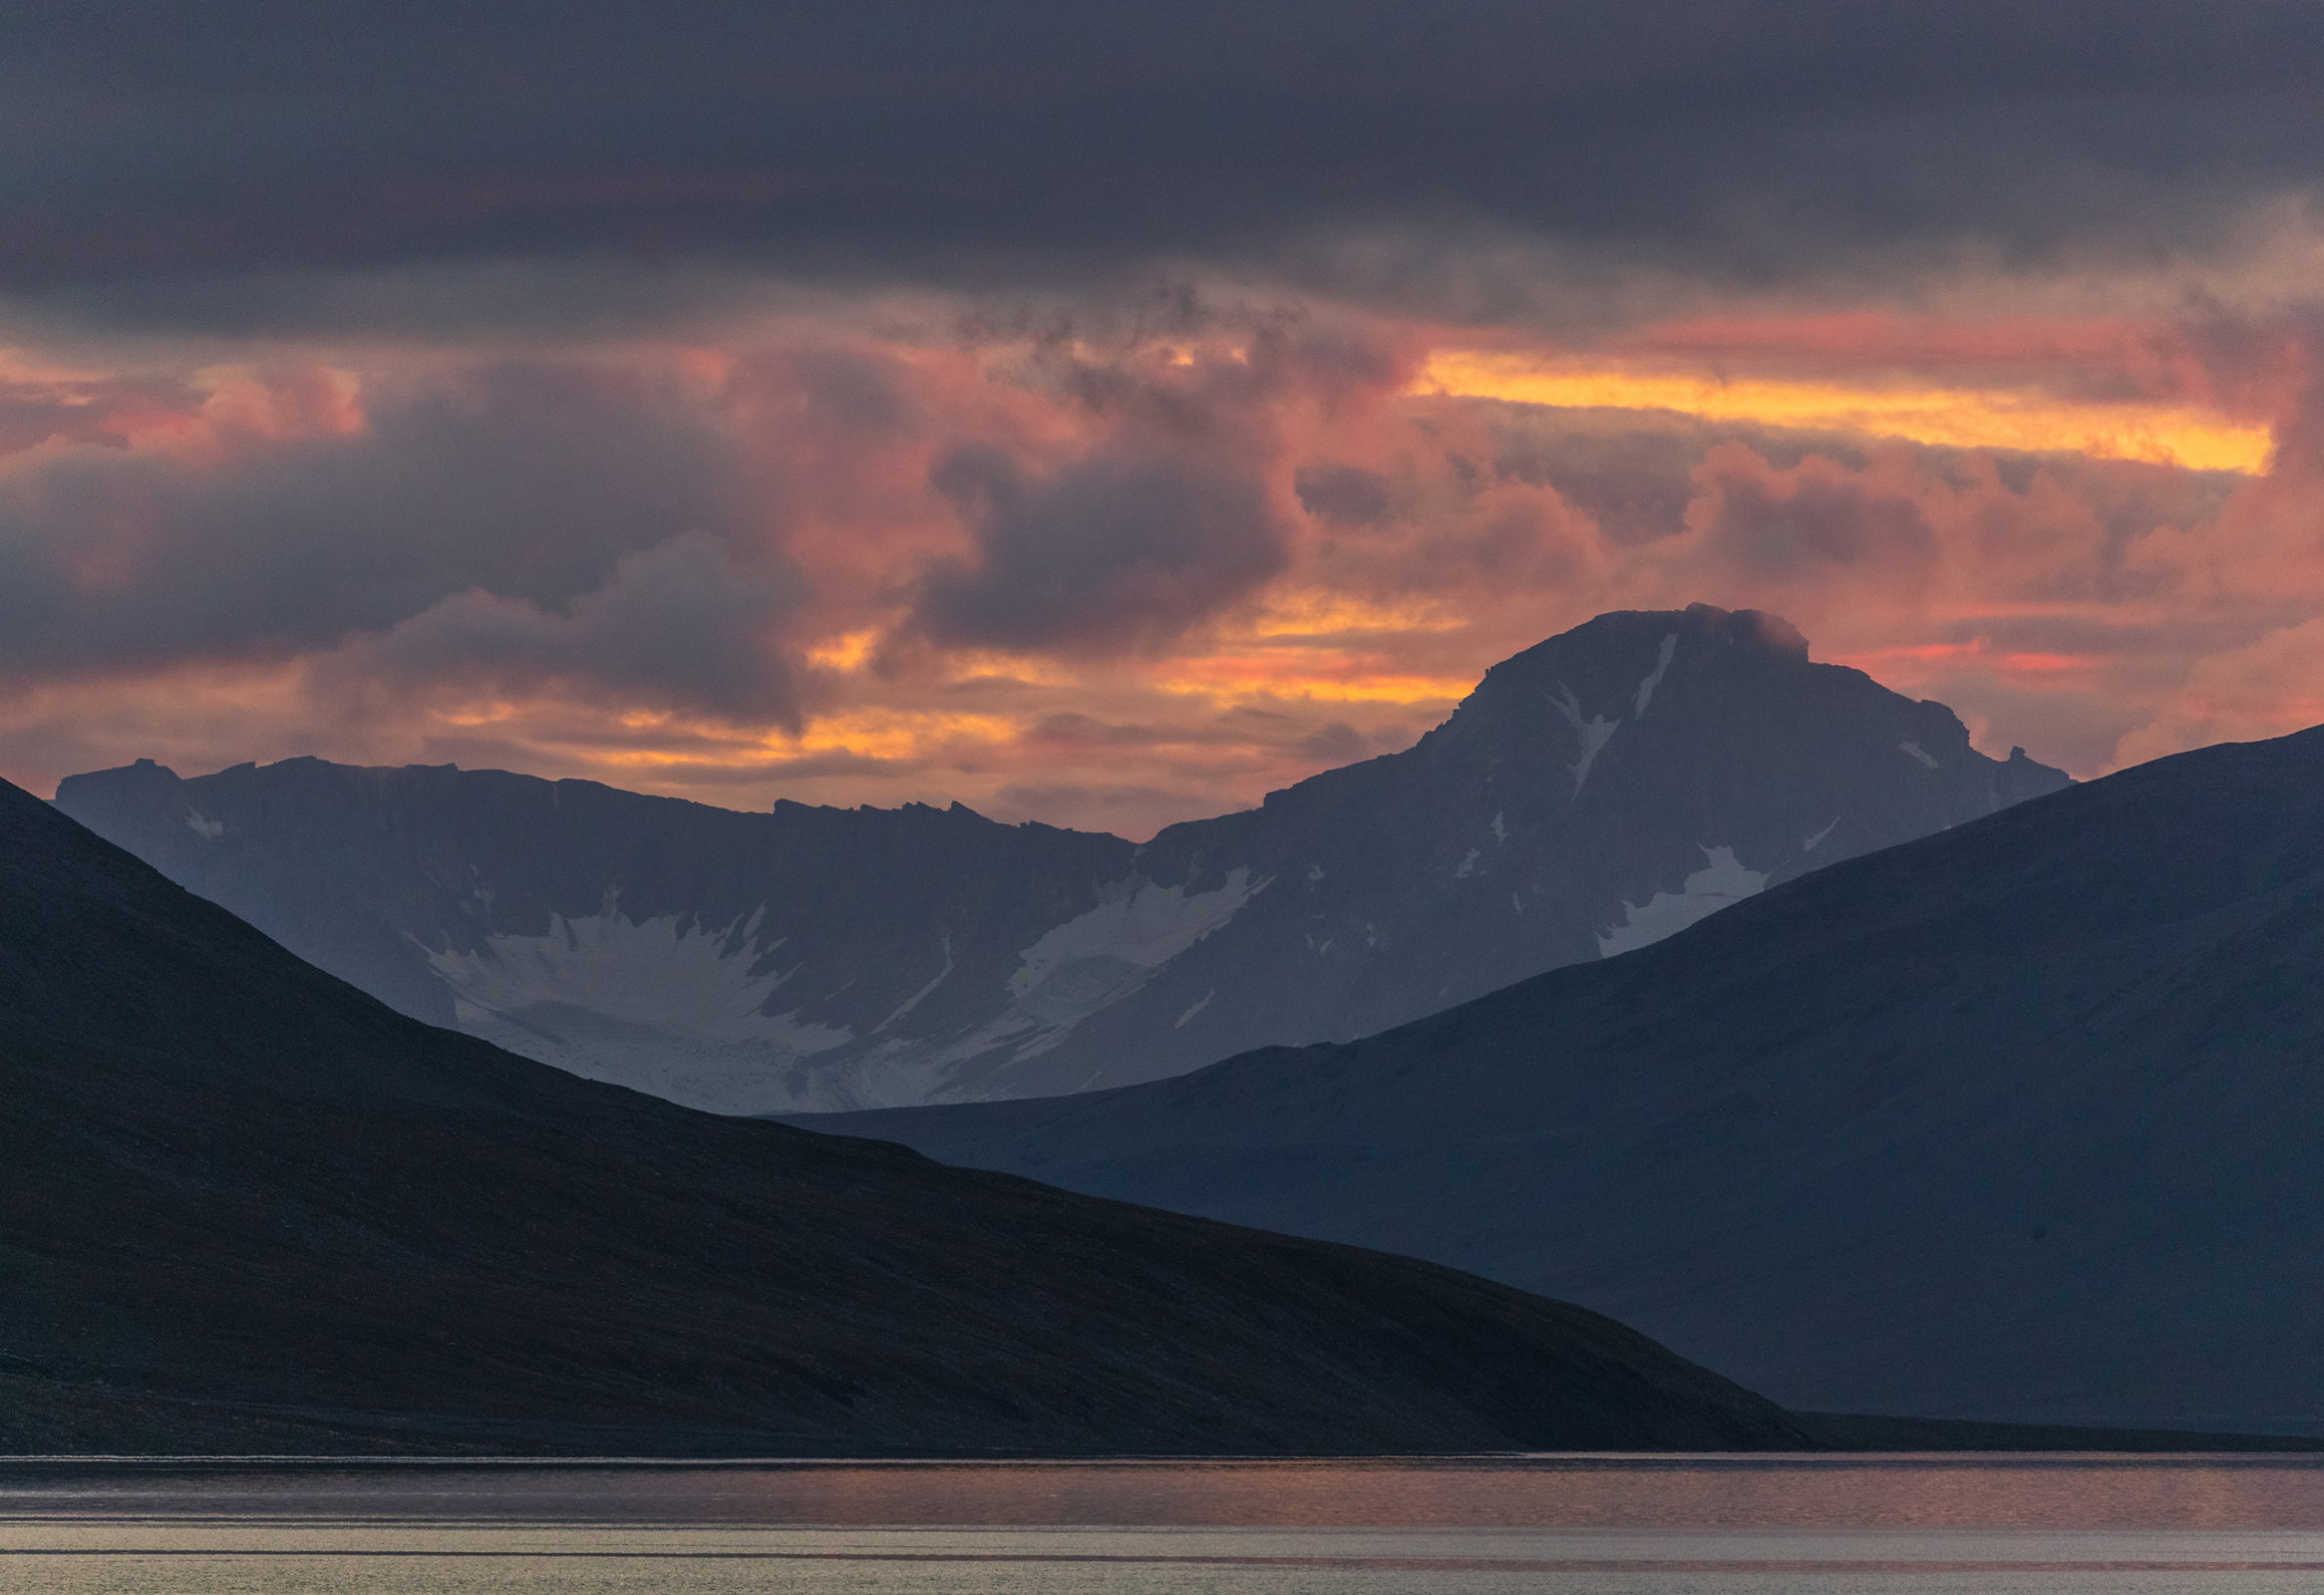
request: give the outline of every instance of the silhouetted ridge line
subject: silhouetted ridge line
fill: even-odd
[[[2324,1219],[2324,730],[2168,758],[1798,878],[1638,952],[1552,972],[1359,1043],[1257,1052],[1182,1078],[1086,1097],[834,1116],[813,1122],[900,1140],[952,1162],[1026,1172],[1076,1189],[1422,1255],[1609,1312],[1799,1408],[1980,1420],[2324,1434],[2324,1306],[2306,1259]]]
[[[708,1116],[568,1075],[408,1019],[318,970],[13,787],[0,786],[0,1451],[627,1451],[750,1454],[1793,1447],[1815,1442],[1773,1405],[1597,1315],[1431,1265],[1078,1197],[1010,1176],[944,1169],[901,1147]]]

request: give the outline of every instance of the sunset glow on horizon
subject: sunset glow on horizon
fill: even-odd
[[[2313,19],[2288,10],[2245,33],[2167,8],[2038,19],[2019,11],[1715,11],[1444,12],[1425,45],[1369,8],[1218,13],[1234,50],[1136,11],[883,27],[716,6],[641,32],[575,13],[551,30],[561,66],[534,75],[535,32],[483,36],[427,9],[377,18],[377,36],[161,14],[138,52],[66,23],[23,44],[23,71],[84,111],[39,122],[39,159],[0,173],[20,225],[0,230],[0,775],[45,794],[64,776],[153,756],[190,773],[299,755],[578,776],[726,804],[930,802],[1138,835],[1417,742],[1499,660],[1606,611],[1708,604],[1781,613],[1827,659],[1954,708],[1989,753],[2015,746],[2084,778],[2215,738],[2296,730],[2315,705],[2324,586],[2324,172],[2308,104]]]
[[[1409,392],[1417,396],[1476,398],[1569,409],[1660,410],[1710,420],[1897,439],[1939,448],[2076,454],[2256,476],[2266,473],[2274,450],[2272,431],[2197,410],[2159,405],[2076,403],[2036,392],[1819,383],[1605,368],[1508,352],[1446,350],[1432,353]]]
[[[1173,339],[1058,346],[981,335],[972,351],[886,329],[876,303],[847,320],[737,331],[737,342],[481,358],[316,349],[295,360],[44,370],[9,391],[58,418],[0,452],[0,488],[41,536],[58,603],[121,616],[188,592],[244,609],[276,582],[342,614],[320,630],[291,610],[204,642],[180,620],[133,627],[93,656],[90,630],[54,633],[43,677],[0,705],[0,754],[25,783],[150,756],[196,771],[311,752],[350,762],[492,765],[755,807],[772,800],[968,803],[986,813],[1131,832],[1241,805],[1315,771],[1403,748],[1446,717],[1494,662],[1604,610],[1714,603],[1783,613],[1825,658],[1957,708],[1990,753],[2015,744],[2084,775],[2253,717],[2252,676],[2307,656],[2265,640],[2324,584],[2296,504],[2313,454],[2301,409],[2267,426],[2182,400],[2060,401],[2028,369],[2103,387],[2082,346],[2124,362],[2125,334],[2023,325],[1966,363],[1959,329],[1924,334],[1892,318],[1854,328],[1866,355],[1818,322],[1781,362],[1761,348],[1722,381],[1634,360],[1450,347],[1390,317],[1308,304],[1298,320],[1235,312]],[[1119,520],[1120,552],[1076,551],[1120,493],[1167,497],[1160,518]],[[1629,334],[1638,346],[1748,339],[1696,323]],[[414,559],[443,570],[427,598],[393,599]],[[2175,369],[2188,392],[2227,385],[2188,356]],[[2172,685],[2201,659],[2240,685]],[[2314,695],[2287,683],[2282,730]],[[1917,347],[1928,375],[1894,370]]]

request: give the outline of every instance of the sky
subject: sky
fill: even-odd
[[[1954,707],[1989,754],[2016,747],[2086,778],[2174,751],[2324,722],[2324,7],[2309,4],[1663,3],[984,0],[978,4],[269,4],[0,7],[0,776],[44,794],[64,775],[154,757],[187,775],[289,757],[523,770],[736,805],[925,801],[1142,837],[1335,766],[1409,747],[1498,659],[1604,611],[1708,603],[1782,613],[1829,660]]]

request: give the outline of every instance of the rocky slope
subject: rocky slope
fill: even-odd
[[[1797,1408],[2324,1434],[2324,1295],[2312,1257],[2324,1205],[2324,728],[2274,742],[2219,747],[2154,763],[1789,882],[1642,951],[1555,971],[1355,1045],[1263,1050],[1179,1079],[1081,1097],[854,1115],[814,1121],[903,1141],[952,1162],[1018,1171],[1084,1190],[1421,1255],[1606,1310]]]

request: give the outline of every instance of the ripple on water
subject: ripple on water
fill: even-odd
[[[1292,1461],[667,1464],[14,1464],[0,1470],[0,1591],[85,1592],[406,1592],[660,1591],[683,1595],[778,1589],[807,1595],[1276,1592],[1359,1595],[1546,1590],[1656,1595],[1787,1590],[2080,1595],[2324,1589],[2324,1457],[1570,1457]]]

